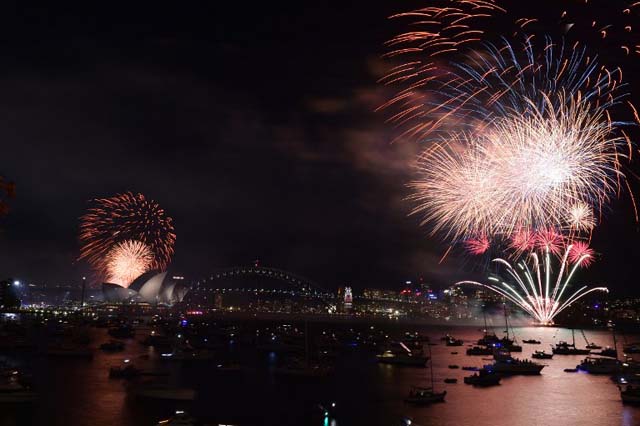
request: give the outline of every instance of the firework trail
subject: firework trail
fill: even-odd
[[[167,216],[164,211],[155,201],[146,199],[144,195],[128,192],[107,198],[95,199],[85,215],[81,217],[79,238],[81,245],[80,258],[88,261],[100,275],[106,276],[109,274],[108,265],[109,254],[121,243],[128,241],[136,241],[146,246],[153,256],[152,260],[149,265],[150,269],[165,270],[174,252],[174,244],[176,239],[172,218]]]
[[[127,240],[117,244],[111,249],[107,255],[106,260],[107,282],[117,284],[126,288],[138,277],[149,270],[154,261],[154,254],[147,245],[139,241],[131,240]]]
[[[492,275],[487,278],[492,283],[488,284],[472,281],[462,281],[455,285],[476,285],[490,290],[502,296],[515,304],[531,315],[540,324],[552,324],[555,317],[573,303],[590,293],[598,291],[608,292],[607,287],[598,287],[590,289],[586,286],[581,286],[576,291],[572,289],[571,280],[578,267],[593,256],[593,252],[584,247],[577,248],[573,245],[568,245],[562,257],[559,271],[556,277],[552,277],[551,253],[547,249],[539,255],[533,251],[529,256],[529,265],[522,260],[513,265],[505,259],[497,258],[492,261],[504,267],[508,277],[504,279],[498,275]],[[574,266],[569,266],[568,259],[576,259],[571,261]]]

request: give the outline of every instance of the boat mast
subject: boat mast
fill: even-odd
[[[305,319],[305,359],[306,367],[309,368],[309,350],[308,321],[309,320]]]
[[[572,345],[575,349],[575,335],[573,327],[572,330]]]
[[[487,335],[487,326],[486,313],[485,306],[483,303],[482,308],[483,312],[484,326],[484,336],[486,339]]]
[[[616,355],[616,359],[618,359],[617,350],[617,344],[616,339],[615,330],[612,326],[613,344],[613,348]]]
[[[428,344],[429,354],[430,369],[431,383],[432,392],[435,392],[434,383],[433,366],[431,349],[431,345]]]
[[[507,341],[509,338],[509,331],[507,315],[506,302],[504,302],[503,305],[504,309],[505,323],[505,329]]]

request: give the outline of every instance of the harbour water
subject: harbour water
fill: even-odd
[[[501,385],[488,388],[475,388],[462,383],[463,377],[472,373],[447,366],[480,366],[491,363],[487,356],[466,356],[465,349],[482,335],[477,327],[424,327],[406,327],[429,336],[436,345],[431,346],[436,390],[447,390],[446,402],[424,407],[408,406],[403,401],[412,385],[430,385],[430,369],[377,364],[373,352],[354,347],[342,352],[335,361],[335,371],[330,377],[318,379],[284,379],[273,374],[273,367],[281,354],[231,347],[227,350],[245,367],[239,372],[221,372],[210,362],[184,363],[162,361],[154,349],[139,344],[140,336],[128,340],[124,353],[104,353],[96,349],[94,359],[55,359],[40,355],[6,355],[5,359],[22,365],[32,372],[34,384],[39,396],[34,404],[5,407],[0,411],[0,425],[81,425],[85,426],[118,425],[129,426],[152,425],[179,409],[184,409],[207,424],[260,425],[400,425],[402,417],[410,417],[415,425],[456,426],[470,424],[477,426],[514,425],[574,425],[589,426],[618,425],[631,426],[640,424],[640,408],[622,404],[617,386],[606,375],[596,376],[582,372],[566,373],[564,368],[574,368],[585,356],[556,356],[551,360],[540,360],[546,365],[540,376],[519,376],[502,379]],[[193,387],[197,392],[196,400],[188,403],[152,402],[127,396],[127,381],[108,378],[108,367],[127,357],[141,367],[159,369],[168,373],[167,380],[178,385]],[[571,340],[571,330],[546,327],[523,327],[513,329],[524,350],[513,356],[528,359],[534,350],[551,350],[550,345],[560,340]],[[613,345],[611,332],[604,331],[586,331],[588,339],[603,346]],[[317,405],[336,403],[336,420],[325,419]],[[439,340],[446,332],[466,342],[462,347],[449,347]],[[108,339],[105,329],[92,329],[94,348]],[[541,345],[521,344],[522,339],[538,339]],[[585,343],[580,333],[576,332],[576,345],[583,348]],[[457,384],[444,384],[444,378],[458,378]],[[638,336],[625,336],[628,341],[638,340]],[[619,336],[619,350],[624,336]]]

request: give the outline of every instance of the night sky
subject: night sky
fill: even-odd
[[[404,200],[412,173],[410,164],[419,147],[408,143],[391,143],[394,129],[384,123],[386,115],[374,111],[389,95],[376,82],[388,65],[381,58],[383,42],[405,27],[385,17],[421,6],[426,2],[333,2],[316,3],[176,2],[81,4],[40,8],[0,9],[0,139],[4,153],[0,172],[17,183],[17,196],[7,217],[2,220],[0,239],[0,273],[34,283],[76,283],[89,267],[78,261],[77,224],[90,199],[127,191],[141,192],[160,203],[175,220],[177,242],[172,271],[198,280],[219,268],[249,264],[258,258],[263,265],[290,270],[330,288],[341,286],[399,288],[405,280],[423,276],[427,282],[446,286],[458,279],[476,277],[479,260],[450,256],[440,265],[436,264],[448,247],[419,226],[419,218],[408,215],[412,205]],[[618,293],[639,293],[636,275],[640,236],[629,199],[624,196],[605,213],[604,225],[595,230],[593,246],[600,256],[594,267],[581,274],[587,284],[606,284]],[[624,68],[630,86],[640,85],[637,59]]]

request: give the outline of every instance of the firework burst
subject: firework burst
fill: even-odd
[[[552,277],[552,269],[550,251],[546,250],[540,254],[533,252],[528,256],[530,261],[529,265],[524,261],[520,261],[513,265],[505,259],[497,258],[492,261],[504,267],[509,278],[505,279],[498,275],[489,276],[490,285],[474,281],[462,281],[455,284],[462,285],[466,284],[480,286],[490,290],[502,296],[515,304],[531,315],[540,324],[552,324],[555,317],[573,303],[588,294],[598,291],[608,292],[607,287],[598,287],[589,289],[586,285],[572,290],[571,279],[579,266],[592,256],[592,252],[585,251],[583,247],[576,247],[576,245],[568,245],[562,257],[559,271],[556,277]],[[577,250],[573,256],[578,258],[570,267],[568,261],[573,250]]]
[[[111,249],[107,255],[106,260],[107,282],[122,285],[120,286],[127,287],[138,277],[149,270],[154,261],[154,255],[150,248],[145,244],[139,241],[131,240],[127,240],[117,244]]]
[[[149,269],[165,270],[173,254],[176,236],[174,232],[173,221],[155,201],[146,199],[143,194],[128,193],[118,194],[112,197],[93,200],[93,204],[85,215],[81,217],[79,238],[81,245],[80,259],[86,259],[100,275],[106,276],[109,272],[107,267],[109,254],[118,244],[127,241],[137,241],[146,246],[153,256]]]

